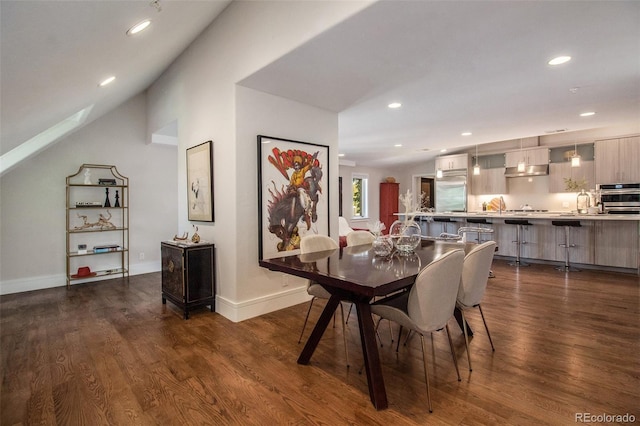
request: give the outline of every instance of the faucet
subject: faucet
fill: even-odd
[[[503,210],[503,204],[506,208],[506,204],[502,195],[500,195],[499,212],[500,216],[502,214]]]

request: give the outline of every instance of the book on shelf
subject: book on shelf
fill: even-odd
[[[103,205],[101,202],[97,201],[81,201],[75,203],[76,208],[80,208],[97,207],[102,207]]]
[[[116,185],[116,180],[114,179],[100,178],[98,181],[99,185]]]
[[[114,245],[106,245],[94,246],[93,248],[93,252],[96,253],[101,253],[112,252],[121,251],[122,247],[116,244],[112,244]]]

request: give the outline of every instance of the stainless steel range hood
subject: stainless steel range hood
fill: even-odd
[[[518,172],[517,167],[509,167],[505,168],[505,172],[504,177],[512,177],[535,176],[541,176],[549,174],[549,165],[547,164],[545,165],[538,165],[526,166],[524,172]]]

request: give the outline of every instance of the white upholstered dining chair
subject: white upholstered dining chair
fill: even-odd
[[[375,238],[375,237],[371,232],[364,230],[354,230],[346,235],[347,246],[355,246],[359,245],[372,244]]]
[[[323,235],[309,235],[301,238],[300,245],[301,254],[337,249],[339,248],[338,244],[330,237]],[[332,296],[327,290],[315,281],[309,280],[307,290],[308,294],[312,296],[312,299],[308,309],[298,343],[300,343],[302,339],[314,301],[318,298],[324,299],[328,299]],[[342,303],[340,303],[342,330],[343,328],[343,337],[345,349],[345,356],[347,367],[349,367],[345,320]]]
[[[395,322],[402,326],[420,334],[423,356],[424,370],[428,401],[429,411],[432,412],[429,382],[427,357],[424,336],[434,331],[446,329],[448,339],[459,382],[460,377],[454,348],[449,331],[448,322],[453,315],[459,286],[464,258],[464,252],[461,248],[446,253],[429,264],[419,273],[413,286],[409,291],[400,293],[372,303],[371,308],[372,313]]]
[[[465,311],[475,307],[479,309],[493,352],[495,350],[484,315],[480,303],[485,293],[488,279],[489,278],[496,245],[495,241],[488,241],[473,248],[465,257],[463,265],[461,278],[458,291],[456,305],[462,315],[463,329],[468,360],[469,370],[472,371],[471,361],[470,357],[466,316]]]

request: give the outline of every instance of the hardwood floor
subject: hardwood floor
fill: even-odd
[[[308,304],[302,304],[236,324],[206,309],[194,311],[186,322],[175,305],[161,305],[159,273],[74,286],[3,296],[0,301],[1,353],[1,425],[173,425],[196,424],[225,425],[306,424],[408,425],[421,424],[468,425],[573,425],[576,413],[619,415],[631,414],[640,422],[640,283],[637,275],[585,271],[566,275],[547,265],[535,265],[517,270],[496,259],[493,269],[497,277],[491,280],[482,305],[497,350],[493,353],[477,309],[467,315],[476,334],[470,345],[474,371],[469,373],[462,333],[453,320],[450,324],[463,381],[457,382],[445,333],[434,333],[429,344],[429,367],[434,413],[428,413],[419,337],[413,338],[396,354],[385,322],[380,328],[383,369],[390,407],[378,413],[370,403],[365,376],[357,373],[363,361],[355,315],[351,315],[347,329],[351,369],[345,366],[341,326],[328,329],[308,367],[295,363],[303,344],[296,344]],[[310,321],[317,319],[323,303],[316,303]]]

